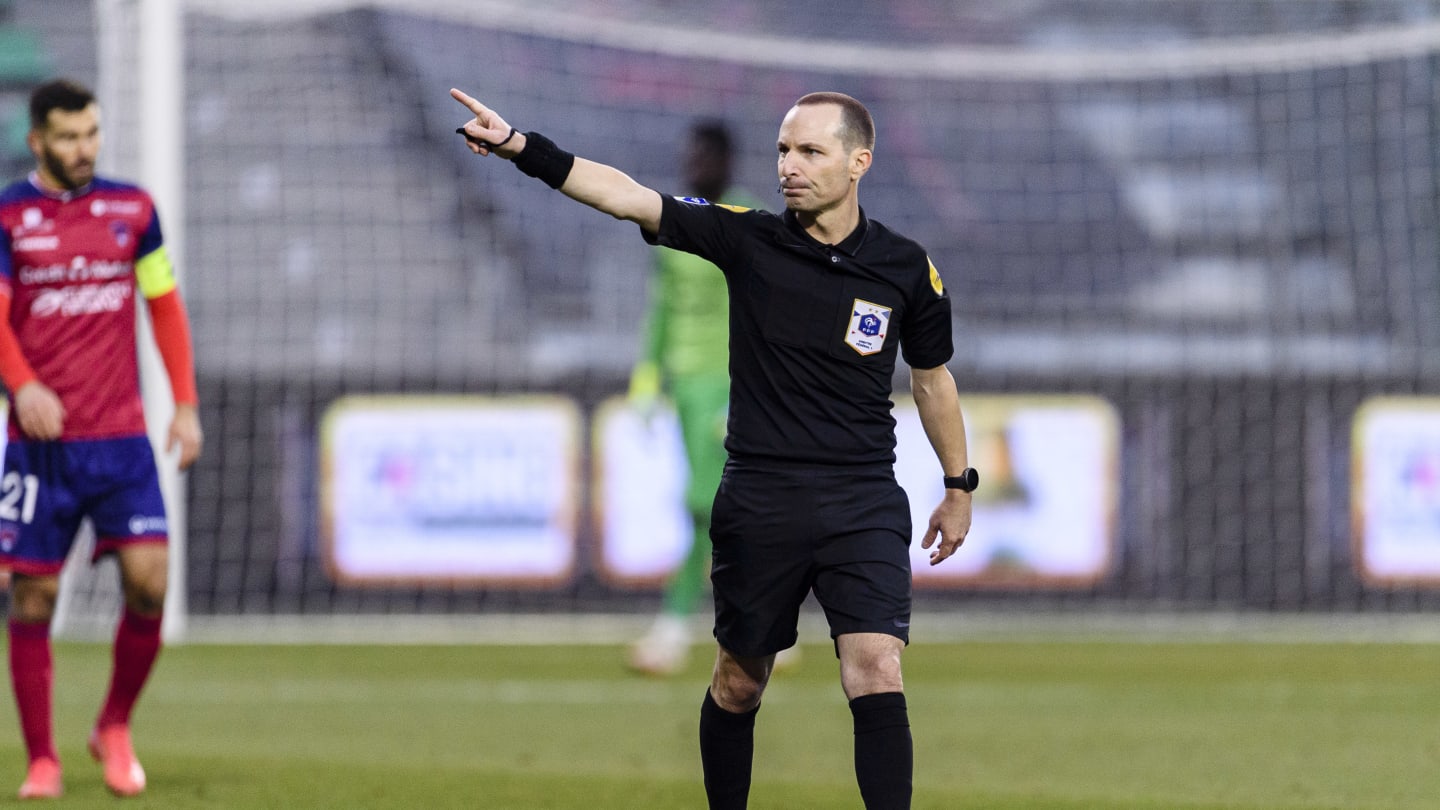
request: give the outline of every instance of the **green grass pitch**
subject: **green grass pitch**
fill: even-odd
[[[1440,645],[1066,642],[912,644],[905,661],[916,753],[915,808],[1011,810],[1242,810],[1434,808],[1440,802]],[[135,742],[151,778],[146,796],[122,803],[129,808],[560,808],[583,810],[704,807],[694,730],[709,663],[698,658],[684,676],[659,682],[626,675],[620,648],[603,646],[196,646],[168,647],[135,717]],[[851,727],[829,647],[809,646],[800,670],[776,676],[759,716],[752,809],[860,808],[850,760]],[[82,748],[108,669],[108,645],[61,643],[56,647],[56,728],[66,772],[65,808],[116,807]],[[0,804],[10,803],[24,771],[12,700],[6,699],[0,767]]]

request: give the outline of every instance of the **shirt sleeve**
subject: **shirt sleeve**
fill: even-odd
[[[174,402],[181,404],[197,404],[198,398],[193,363],[193,351],[188,318],[178,290],[172,288],[168,293],[147,299],[157,346],[170,381]]]
[[[0,226],[0,288],[8,295],[12,295],[13,273],[13,262],[11,254],[12,242],[10,234],[6,228]]]
[[[913,368],[927,369],[945,365],[953,355],[952,314],[950,299],[938,271],[926,255],[927,270],[911,293],[913,297],[908,316],[902,325],[901,348],[905,362]]]
[[[0,228],[0,380],[12,394],[20,387],[37,377],[21,351],[18,340],[10,324],[10,311],[13,292],[13,276],[10,234],[4,228]]]
[[[149,223],[139,242],[135,267],[137,284],[145,299],[152,300],[165,295],[176,289],[177,285],[172,264],[162,238],[158,214],[152,209]]]
[[[662,195],[662,211],[659,230],[656,234],[641,232],[648,243],[695,254],[726,270],[742,247],[741,220],[747,210],[739,207],[713,204],[697,198],[679,198]]]

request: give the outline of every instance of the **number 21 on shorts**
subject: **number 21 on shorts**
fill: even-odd
[[[30,523],[34,516],[38,490],[38,478],[34,475],[22,475],[17,472],[9,472],[0,481],[0,519],[25,523]]]

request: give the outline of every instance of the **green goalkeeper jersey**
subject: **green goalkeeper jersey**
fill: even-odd
[[[663,377],[669,379],[700,374],[728,375],[728,300],[725,276],[715,265],[695,255],[657,246],[654,276],[652,282],[643,360],[655,364]],[[728,189],[716,203],[757,209],[758,202]]]

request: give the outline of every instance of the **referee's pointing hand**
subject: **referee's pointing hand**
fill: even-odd
[[[517,132],[495,112],[476,99],[458,89],[452,88],[449,94],[476,117],[458,130],[465,135],[467,147],[474,153],[484,156],[493,153],[502,158],[512,159],[523,150],[526,136]]]

